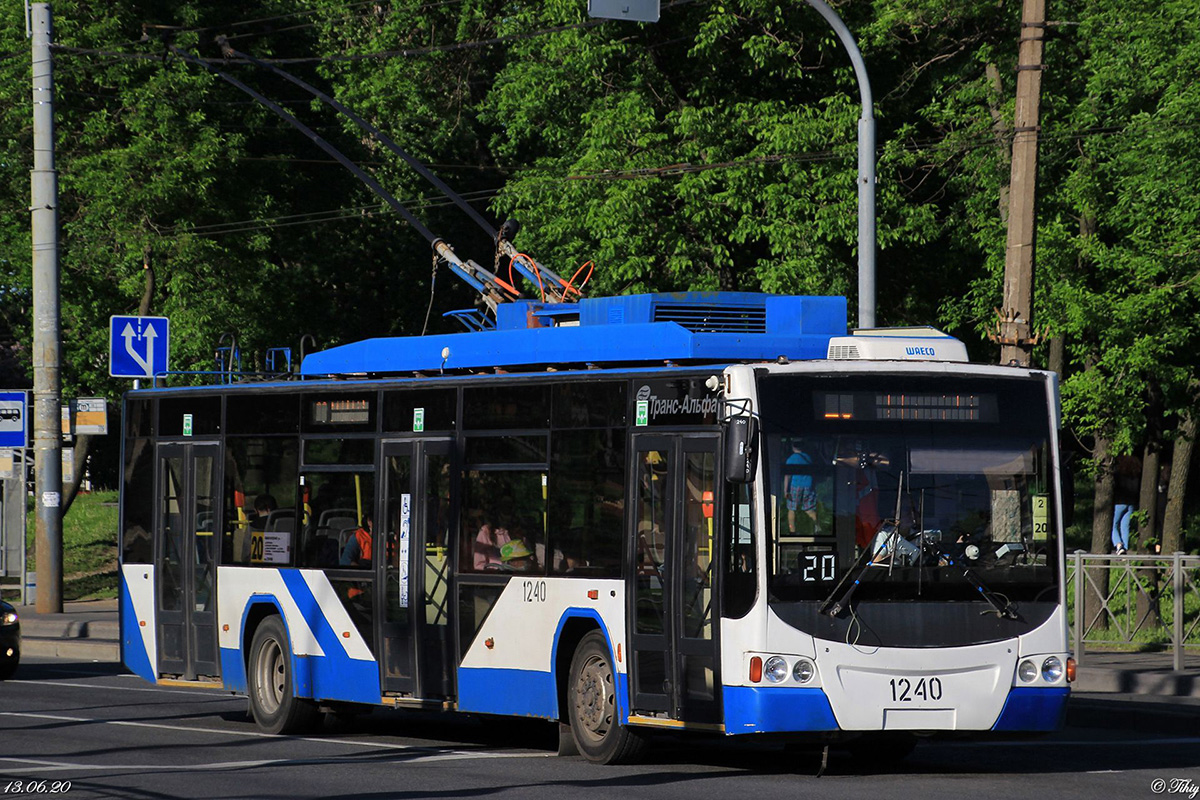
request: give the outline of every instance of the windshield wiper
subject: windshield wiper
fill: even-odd
[[[1003,596],[991,590],[977,573],[969,567],[953,558],[944,552],[934,542],[926,542],[925,547],[931,553],[940,561],[944,560],[947,564],[958,568],[967,581],[995,610],[1001,617],[1014,620],[1019,618],[1011,602]]]
[[[871,547],[866,547],[858,561],[846,574],[820,606],[819,613],[835,617],[848,607],[855,591],[860,584],[863,573],[871,564]],[[852,583],[842,596],[834,603],[834,599],[853,574],[853,579]]]
[[[835,617],[847,608],[867,569],[872,566],[883,566],[875,559],[883,555],[887,555],[889,576],[896,559],[902,554],[898,545],[903,541],[911,552],[918,552],[915,546],[908,542],[891,523],[886,523],[866,547],[856,563],[820,606],[819,613]],[[852,576],[853,580],[842,596],[834,603],[833,599]],[[886,531],[886,537],[880,545],[876,544],[878,537]]]

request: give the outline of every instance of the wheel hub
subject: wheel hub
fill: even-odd
[[[610,674],[607,663],[602,658],[594,657],[586,662],[579,674],[575,695],[575,705],[577,718],[589,735],[596,739],[603,738],[609,727],[611,718],[611,707],[613,703]]]

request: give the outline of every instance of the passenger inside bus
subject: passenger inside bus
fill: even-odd
[[[505,571],[518,572],[527,572],[536,571],[538,564],[534,553],[523,539],[518,538],[510,541],[500,547],[501,569]]]
[[[372,565],[372,516],[369,512],[364,515],[363,525],[355,530],[353,535],[349,537],[341,554],[340,562],[341,566],[363,569],[369,569]]]
[[[267,528],[267,523],[271,512],[276,510],[278,506],[274,497],[270,494],[266,493],[261,493],[255,499],[253,505],[253,515],[250,520],[250,530],[265,531]]]
[[[504,497],[497,502],[492,502],[473,542],[473,567],[475,571],[498,570],[503,563],[501,548],[513,539],[507,527],[515,519],[512,498]]]

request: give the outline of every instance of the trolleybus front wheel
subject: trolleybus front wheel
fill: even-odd
[[[255,632],[250,653],[248,683],[249,702],[252,714],[258,726],[267,733],[276,734],[294,733],[313,727],[318,717],[318,709],[313,702],[294,697],[290,646],[284,625],[278,616],[270,616],[263,620]]]
[[[590,761],[606,764],[628,763],[637,759],[645,749],[645,739],[638,733],[621,724],[617,705],[615,676],[606,640],[599,631],[592,631],[583,637],[576,650],[570,667],[567,697],[569,717],[573,737],[581,754]]]

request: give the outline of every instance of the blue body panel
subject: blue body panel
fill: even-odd
[[[241,650],[226,648],[219,648],[219,657],[221,666],[223,687],[229,690],[243,693],[247,692],[247,678]]]
[[[293,666],[296,679],[296,696],[378,704],[381,700],[379,665],[376,660],[366,661],[349,658],[336,633],[330,625],[303,577],[295,570],[281,570],[281,576],[301,614],[307,622],[323,652],[323,657],[293,656]]]
[[[458,711],[557,719],[557,696],[551,672],[495,668],[459,668],[457,677],[458,695]]]
[[[1048,688],[1014,687],[1010,692],[1004,708],[992,729],[994,731],[1021,732],[1052,731],[1061,729],[1065,723],[1066,707],[1070,692],[1069,688],[1063,687]]]
[[[307,356],[301,367],[302,375],[370,374],[547,364],[593,363],[597,364],[650,363],[695,361],[720,362],[826,358],[829,338],[846,334],[846,300],[840,297],[775,296],[749,293],[680,293],[601,298],[570,304],[509,303],[499,306],[496,330],[417,337],[379,338],[349,344]],[[578,325],[551,327],[566,315],[578,320]]]
[[[722,690],[724,705],[725,733],[729,735],[756,733],[774,733],[820,731],[835,731],[839,728],[828,699],[821,688],[813,688],[724,686]]]

